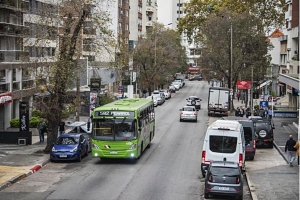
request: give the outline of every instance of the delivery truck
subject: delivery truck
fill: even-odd
[[[209,88],[208,103],[208,116],[212,116],[216,114],[223,116],[227,116],[229,115],[230,107],[230,90],[229,88],[221,87],[211,87]]]

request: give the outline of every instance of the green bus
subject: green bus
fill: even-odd
[[[96,157],[104,159],[107,158],[130,158],[139,159],[145,149],[150,147],[150,144],[155,134],[155,117],[153,101],[154,100],[142,98],[133,98],[131,99],[121,99],[94,109],[91,117],[92,119],[92,130],[91,135],[92,157]]]

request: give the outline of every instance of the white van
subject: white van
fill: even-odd
[[[206,133],[203,145],[202,158],[201,165],[201,169],[203,177],[205,176],[205,166],[209,165],[211,161],[230,161],[239,163],[242,170],[245,170],[245,143],[243,126],[237,121],[229,120],[217,120],[208,127]]]

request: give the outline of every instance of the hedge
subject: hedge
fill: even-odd
[[[37,123],[41,120],[40,119],[39,117],[32,117],[29,122],[29,127],[31,128],[35,128],[37,127]],[[19,122],[19,118],[15,118],[11,120],[10,123],[10,127],[13,128],[19,128],[20,123]]]

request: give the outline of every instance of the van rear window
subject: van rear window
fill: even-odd
[[[236,152],[237,142],[237,137],[221,136],[219,136],[211,135],[209,139],[210,143],[209,141],[210,150],[213,152],[220,153],[234,153]]]
[[[243,130],[244,128],[244,133],[245,141],[246,145],[250,144],[250,142],[255,138],[252,138],[253,134],[252,136],[252,131],[251,127],[244,127]]]

